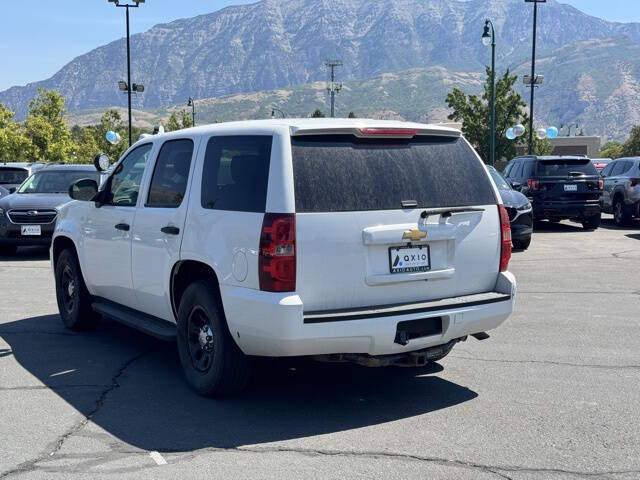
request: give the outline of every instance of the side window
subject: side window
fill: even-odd
[[[520,160],[517,160],[514,164],[510,173],[510,177],[517,179],[518,179],[523,176],[521,174],[522,172],[522,163],[524,163]]]
[[[203,170],[201,201],[202,207],[208,209],[253,212],[264,212],[266,207],[267,186],[272,144],[272,136],[215,136],[208,141]]]
[[[194,146],[193,140],[188,139],[166,141],[162,146],[155,165],[147,200],[146,207],[167,208],[176,208],[180,206],[185,195]]]
[[[614,166],[611,172],[611,176],[616,176],[620,175],[626,170],[625,165],[626,161],[619,161],[615,162]]]
[[[522,164],[523,164],[523,168],[522,177],[525,178],[531,178],[533,175],[533,173],[535,162],[531,161],[523,161]]]
[[[136,206],[140,186],[146,163],[152,148],[153,144],[149,143],[140,146],[130,152],[116,168],[109,180],[110,184],[105,204],[121,206]]]
[[[508,177],[506,178],[510,177],[510,173],[513,168],[513,167],[516,162],[517,161],[512,160],[512,161],[508,163],[503,172],[503,176]]]
[[[609,163],[602,171],[601,174],[604,176],[610,176],[613,168],[616,164],[618,162],[611,162],[613,163]]]

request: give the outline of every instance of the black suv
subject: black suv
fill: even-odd
[[[15,193],[0,198],[0,255],[13,255],[19,246],[42,245],[49,245],[57,216],[57,208],[71,200],[68,194],[69,186],[79,179],[88,178],[94,179],[99,183],[99,174],[93,166],[77,165],[50,165],[35,172],[20,185]]]
[[[589,158],[577,156],[521,156],[511,160],[504,170],[504,176],[515,189],[521,191],[530,199],[533,209],[534,220],[560,221],[566,218],[581,222],[584,228],[590,230],[598,228],[601,218],[600,198],[603,191],[603,181]]]

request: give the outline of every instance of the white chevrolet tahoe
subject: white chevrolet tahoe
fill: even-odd
[[[511,252],[510,224],[499,194],[478,155],[457,130],[430,125],[384,121],[333,119],[284,119],[211,125],[147,137],[134,144],[121,158],[99,189],[94,180],[79,180],[69,189],[73,199],[59,213],[50,252],[62,322],[72,330],[87,327],[101,314],[163,339],[176,340],[187,382],[200,394],[211,395],[237,392],[247,383],[252,357],[312,356],[322,360],[349,361],[371,366],[420,365],[443,358],[457,342],[469,337],[488,338],[486,331],[498,327],[512,312],[516,290],[515,278],[507,270]]]

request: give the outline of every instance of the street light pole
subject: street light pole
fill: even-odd
[[[135,8],[139,7],[139,4],[145,2],[145,0],[134,0],[134,4],[120,4],[120,0],[108,0],[109,3],[114,3],[116,7],[122,7],[126,9],[126,36],[127,58],[127,84],[128,106],[128,124],[129,146],[133,145],[132,144],[132,109],[131,102],[132,94],[131,71],[130,42],[130,31],[129,8]]]
[[[486,47],[491,42],[492,53],[491,74],[490,113],[490,165],[495,167],[495,45],[496,47],[495,38],[495,32],[493,24],[491,20],[487,19],[485,22],[484,31],[482,38],[483,43]],[[489,26],[491,30],[491,34],[489,34]]]
[[[534,108],[535,76],[535,66],[536,44],[537,16],[537,3],[546,3],[546,0],[525,0],[526,3],[534,3],[533,24],[533,38],[532,51],[531,74],[531,82],[530,89],[531,87],[530,106],[529,133],[528,155],[533,155],[533,126]]]

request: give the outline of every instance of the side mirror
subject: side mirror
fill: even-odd
[[[511,182],[511,187],[515,190],[520,191],[522,188],[522,184],[518,182]]]
[[[106,171],[110,167],[111,163],[109,156],[103,153],[99,153],[94,156],[93,163],[97,171],[102,172]]]
[[[98,192],[98,185],[96,181],[92,179],[82,179],[77,181],[70,185],[68,193],[71,198],[75,200],[87,201],[91,201],[95,197]]]
[[[10,189],[8,190],[10,194],[12,194],[16,192],[17,188],[18,187],[10,187],[12,188],[8,188]]]

